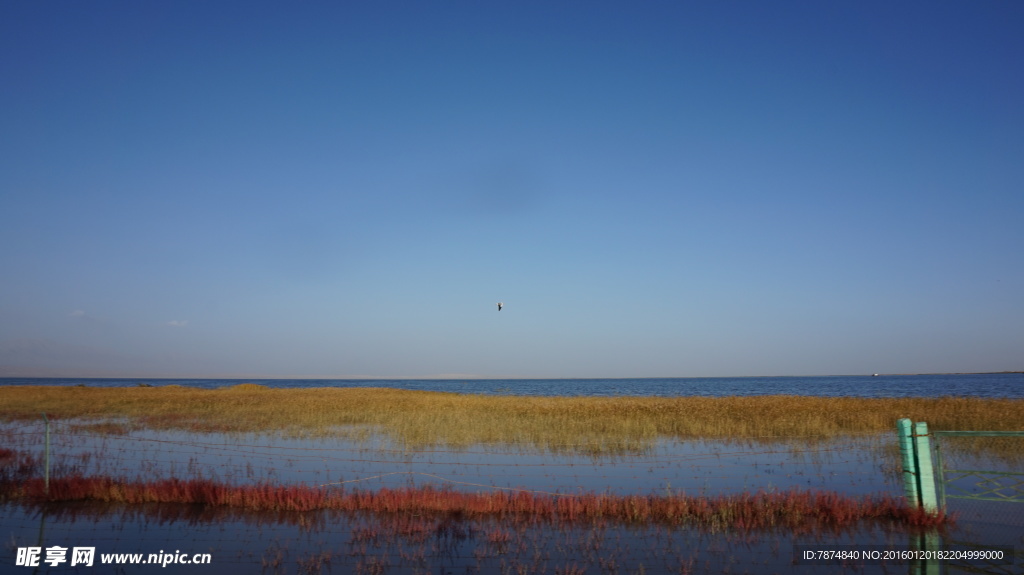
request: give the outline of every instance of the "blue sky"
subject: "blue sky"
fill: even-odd
[[[182,2],[7,2],[0,4],[0,375],[629,377],[783,375],[1024,370],[1024,4],[1017,2]]]

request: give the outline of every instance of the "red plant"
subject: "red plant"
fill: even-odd
[[[16,493],[18,486],[28,478],[38,475],[39,471],[39,461],[31,454],[0,447],[0,494],[7,494]]]
[[[34,501],[94,500],[129,503],[183,503],[223,506],[262,511],[304,511],[328,509],[351,513],[372,513],[405,517],[402,527],[409,535],[424,535],[428,529],[418,517],[437,517],[451,520],[487,518],[534,522],[594,523],[606,521],[642,525],[653,524],[752,530],[787,529],[801,532],[820,529],[845,529],[863,522],[885,522],[914,527],[941,527],[951,520],[943,513],[933,514],[906,505],[902,499],[887,495],[852,497],[836,493],[800,490],[733,494],[714,497],[675,495],[623,495],[601,494],[557,495],[526,492],[493,492],[471,493],[429,487],[351,491],[296,485],[231,485],[206,479],[121,482],[109,477],[71,476],[51,479],[48,493],[38,477],[20,483],[20,495]]]

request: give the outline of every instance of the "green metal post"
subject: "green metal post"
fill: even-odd
[[[904,418],[897,421],[897,427],[903,470],[904,491],[908,504],[912,507],[918,507],[920,500],[918,489],[918,472],[914,455],[914,447],[912,439],[912,420]]]
[[[941,539],[936,531],[932,530],[924,533],[910,535],[910,549],[916,552],[923,551],[933,552],[938,551],[941,547]],[[911,575],[940,575],[941,572],[939,563],[936,559],[925,558],[923,559],[914,559],[910,561],[910,569],[909,571]]]
[[[936,551],[940,550],[942,546],[941,542],[941,538],[937,531],[933,530],[927,532],[921,535],[924,540],[924,546],[927,551]],[[930,575],[939,575],[941,572],[940,565],[940,561],[936,559],[926,559],[926,572]]]
[[[919,490],[922,506],[928,513],[936,513],[938,509],[934,471],[931,454],[927,423],[917,421],[914,435],[915,457],[917,461]]]

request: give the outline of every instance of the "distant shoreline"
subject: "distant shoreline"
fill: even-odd
[[[83,375],[33,375],[0,373],[0,379],[113,379],[120,380],[131,379],[154,380],[382,380],[407,381],[424,380],[636,380],[659,379],[742,379],[765,378],[862,377],[978,375],[1024,374],[1024,370],[1015,371],[953,372],[891,373],[788,375],[705,376],[662,376],[582,377],[502,376],[488,376],[464,374],[450,374],[415,376],[386,376],[352,375],[341,376],[313,375],[286,376],[282,375],[197,375],[183,376],[161,375],[99,375],[95,374]]]

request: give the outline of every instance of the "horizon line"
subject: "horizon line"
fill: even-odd
[[[748,378],[804,377],[908,376],[913,375],[965,375],[1010,374],[1024,373],[1024,370],[935,372],[872,373],[790,374],[725,375],[650,375],[628,376],[533,376],[511,375],[445,374],[389,376],[373,375],[289,375],[233,374],[178,375],[156,374],[124,374],[113,372],[87,372],[59,373],[60,370],[39,370],[34,374],[30,373],[38,370],[6,370],[0,367],[0,379],[133,379],[156,380],[328,380],[502,380],[576,380],[599,379],[611,380],[644,379],[725,379]]]

